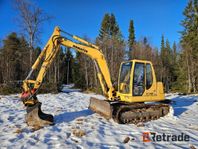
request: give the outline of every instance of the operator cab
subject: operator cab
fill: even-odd
[[[125,62],[121,63],[120,72],[118,84],[118,92],[121,94],[127,94],[131,96],[132,93],[132,96],[143,96],[146,91],[148,92],[149,90],[153,85],[153,79],[155,78],[155,74],[154,74],[151,62],[147,61],[136,60],[133,60]]]

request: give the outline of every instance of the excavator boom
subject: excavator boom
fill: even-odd
[[[21,95],[21,98],[25,106],[27,106],[27,110],[26,119],[27,124],[34,127],[42,127],[48,124],[53,124],[53,116],[48,114],[43,113],[41,110],[41,104],[38,100],[36,96],[37,93],[42,83],[46,73],[49,68],[56,57],[58,52],[59,52],[60,46],[64,46],[66,47],[75,49],[75,50],[88,56],[93,60],[97,71],[97,75],[102,88],[102,90],[104,94],[108,99],[109,100],[114,100],[116,92],[115,91],[112,84],[110,75],[106,60],[103,54],[99,48],[95,45],[86,41],[85,40],[81,38],[63,31],[58,27],[55,27],[54,31],[43,50],[42,51],[36,60],[31,69],[28,75],[24,81],[23,82],[23,91]],[[41,66],[38,74],[35,80],[31,80],[30,78],[32,74],[39,67],[39,63]],[[72,39],[69,39],[61,35],[61,33],[64,33]],[[101,105],[102,107],[103,105],[101,104],[97,106],[97,107]]]

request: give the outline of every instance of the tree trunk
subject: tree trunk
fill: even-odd
[[[189,58],[188,54],[188,50],[186,53],[187,53],[186,56],[187,72],[188,78],[188,93],[192,92],[191,91],[192,86],[191,82],[191,78],[190,69],[189,61],[188,56]]]
[[[69,84],[69,77],[70,71],[69,73],[70,66],[69,68],[70,62],[69,58],[68,60],[67,69],[67,79],[66,83]]]
[[[33,36],[30,32],[30,39],[29,43],[30,49],[30,68],[32,66],[32,62],[33,52]]]
[[[86,86],[87,90],[89,86],[88,76],[87,67],[87,62],[85,58],[85,74]]]

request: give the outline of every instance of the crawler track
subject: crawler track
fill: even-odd
[[[131,123],[136,124],[142,122],[147,122],[153,120],[159,119],[159,118],[164,116],[168,114],[170,110],[170,106],[168,104],[160,103],[160,102],[153,104],[137,103],[133,103],[115,102],[111,102],[103,100],[99,100],[95,98],[92,97],[91,100],[89,107],[91,110],[101,115],[107,119],[113,118],[117,123],[124,124],[129,124]]]
[[[157,104],[159,105],[153,104],[147,104],[141,103],[143,104],[125,105],[123,105],[119,107],[118,112],[117,110],[116,115],[114,119],[119,123],[124,124],[129,124],[131,123],[136,124],[142,122],[147,122],[153,120],[159,119],[159,118],[164,116],[168,114],[169,112],[169,105],[165,104]]]

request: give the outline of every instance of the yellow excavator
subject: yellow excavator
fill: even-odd
[[[116,91],[111,82],[111,78],[106,59],[101,49],[97,46],[91,43],[86,41],[78,36],[72,35],[62,30],[58,27],[55,27],[54,31],[44,48],[36,60],[31,69],[28,75],[24,81],[22,86],[23,90],[21,97],[23,103],[26,107],[27,113],[25,117],[26,121],[29,126],[38,127],[45,127],[43,126],[54,124],[54,120],[52,115],[43,113],[41,109],[41,104],[36,96],[42,83],[46,73],[53,61],[54,61],[61,46],[72,48],[90,57],[94,62],[97,71],[97,75],[103,92],[106,97],[106,100],[104,100],[93,98],[90,99],[89,109],[103,116],[107,119],[113,119],[117,122],[123,124],[145,122],[157,119],[169,113],[170,107],[167,103],[160,102],[165,100],[162,82],[157,82],[154,69],[152,64],[150,61],[140,60],[135,59],[121,63],[120,70],[118,81],[118,91]],[[40,69],[35,80],[30,79],[32,74],[36,69]],[[61,34],[67,35],[66,37]]]

